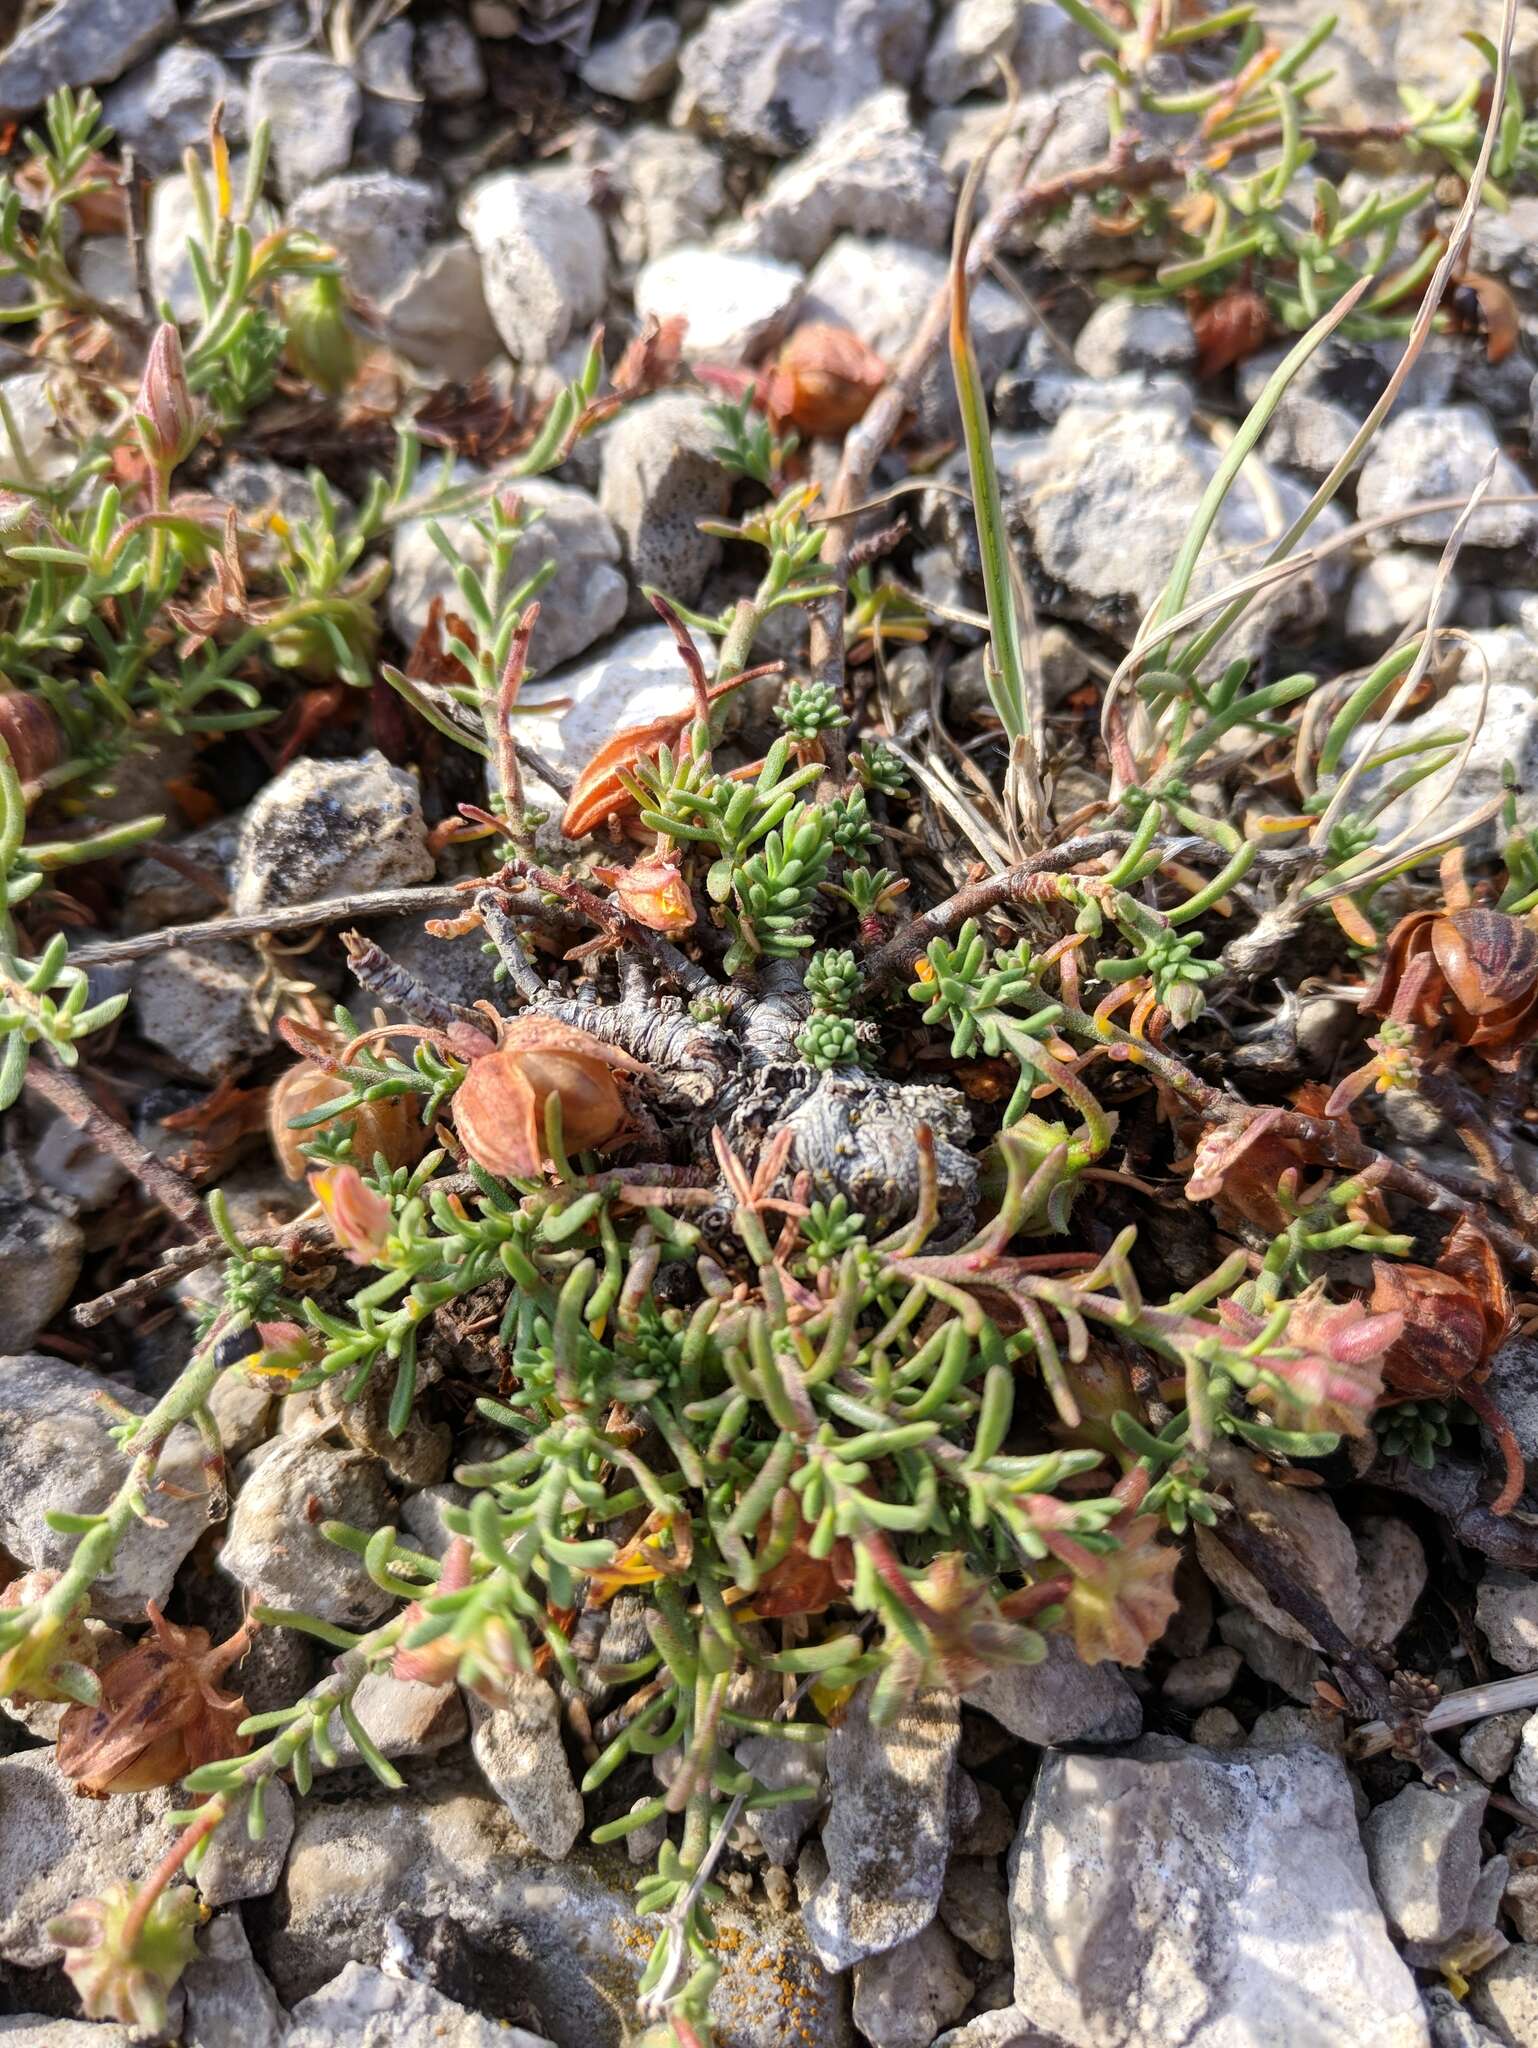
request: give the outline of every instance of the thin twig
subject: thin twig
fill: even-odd
[[[467,894],[488,885],[482,877],[451,884],[370,892],[191,923],[83,946],[71,952],[71,964],[86,968],[145,957],[176,947],[283,932],[347,920],[393,916],[443,910],[463,904]]]
[[[61,1114],[99,1148],[118,1160],[145,1191],[182,1226],[193,1227],[202,1224],[205,1206],[196,1189],[183,1175],[149,1151],[132,1132],[111,1118],[93,1101],[77,1077],[39,1058],[27,1066],[26,1089]]]

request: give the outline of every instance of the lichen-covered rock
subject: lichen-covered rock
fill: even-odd
[[[232,908],[238,913],[249,913],[343,894],[410,885],[430,879],[434,871],[417,786],[412,777],[372,749],[356,759],[333,761],[299,757],[263,788],[244,816],[237,853]]]
[[[829,1969],[842,1969],[919,1935],[937,1912],[950,1845],[949,1801],[960,1716],[955,1697],[932,1690],[920,1693],[888,1726],[878,1727],[868,1718],[869,1687],[852,1701],[826,1743],[830,1806],[820,1843],[829,1867],[827,1877],[803,1904],[803,1917],[817,1952]]]
[[[432,1987],[351,1961],[335,1979],[299,2003],[292,2013],[283,2048],[511,2048],[554,2048],[547,2038],[467,2010]]]
[[[45,1517],[52,1511],[91,1513],[106,1508],[127,1475],[127,1461],[106,1432],[111,1419],[99,1400],[106,1395],[137,1413],[148,1413],[150,1400],[79,1365],[37,1352],[0,1358],[0,1543],[24,1569],[64,1568],[80,1539],[49,1529]],[[103,1619],[143,1621],[145,1600],[165,1604],[176,1570],[206,1526],[208,1501],[199,1440],[190,1425],[173,1431],[159,1465],[159,1484],[149,1501],[151,1517],[132,1520],[107,1571],[96,1581],[91,1610]]]
[[[1428,2048],[1428,2027],[1413,1978],[1395,1954],[1368,1882],[1348,1776],[1340,1763],[1317,1749],[1216,1754],[1162,1740],[1156,1757],[1046,1756],[1013,1852],[1011,1901],[1018,2014],[1071,2048],[1238,2048],[1238,2044],[1372,2043],[1374,2048]]]

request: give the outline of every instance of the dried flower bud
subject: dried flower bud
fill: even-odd
[[[1157,1541],[1161,1524],[1156,1516],[1142,1515],[1111,1525],[1118,1547],[1107,1552],[1087,1553],[1075,1563],[1075,1575],[1065,1603],[1076,1649],[1086,1665],[1108,1660],[1135,1667],[1163,1632],[1180,1604],[1172,1583],[1181,1556],[1178,1547]]]
[[[837,437],[856,425],[886,381],[886,363],[849,328],[817,322],[798,328],[782,349],[765,386],[765,406],[776,422],[791,426],[804,435]]]
[[[89,1598],[82,1598],[67,1616],[55,1621],[35,1620],[25,1634],[0,1655],[0,1697],[20,1703],[76,1700],[89,1685],[86,1674],[96,1662],[97,1646],[85,1625]],[[0,1594],[0,1610],[15,1612],[42,1601],[58,1582],[59,1572],[40,1568],[13,1580]]]
[[[168,1995],[195,1954],[195,1932],[205,1915],[193,1888],[180,1884],[156,1897],[142,1920],[137,1908],[141,1887],[120,1883],[108,1888],[101,1897],[78,1901],[47,1925],[48,1936],[64,1948],[63,1964],[89,2020],[108,2019],[158,2037],[166,2025]]]
[[[216,1692],[215,1680],[246,1653],[253,1624],[248,1623],[222,1644],[214,1647],[206,1630],[167,1624],[152,1602],[147,1607],[153,1633],[107,1667],[100,1680],[101,1702],[94,1707],[74,1706],[63,1716],[55,1755],[60,1771],[93,1797],[132,1792],[172,1784],[197,1767],[244,1753],[250,1741],[236,1732],[247,1711],[243,1699]]]
[[[320,1346],[315,1331],[292,1321],[266,1321],[255,1325],[261,1347],[259,1351],[245,1356],[239,1363],[245,1372],[263,1377],[292,1379],[318,1361]]]
[[[355,1167],[344,1165],[309,1174],[309,1188],[324,1208],[336,1241],[354,1264],[362,1265],[382,1262],[393,1225],[393,1213],[389,1202],[366,1185]]]
[[[24,783],[31,782],[58,764],[63,754],[62,734],[52,711],[40,698],[19,690],[0,690],[0,740],[6,747],[18,779]]]
[[[347,1095],[350,1086],[322,1065],[305,1060],[288,1069],[272,1087],[268,1100],[268,1131],[273,1150],[287,1179],[298,1183],[311,1167],[299,1148],[320,1133],[351,1122],[354,1157],[368,1164],[381,1153],[392,1168],[414,1164],[425,1148],[428,1136],[414,1113],[414,1096],[390,1096],[366,1102],[298,1131],[290,1128],[291,1122]]]
[[[583,1031],[535,1014],[506,1024],[497,1050],[474,1062],[454,1098],[455,1123],[469,1156],[487,1171],[508,1178],[540,1175],[546,1155],[545,1114],[552,1095],[561,1101],[563,1142],[572,1150],[604,1146],[620,1133],[626,1121],[623,1101],[614,1077],[615,1071],[645,1072],[639,1061]]]
[[[151,341],[136,402],[140,441],[152,471],[164,478],[182,462],[196,444],[201,430],[201,416],[188,387],[179,332],[171,322],[162,322]]]
[[[674,936],[687,932],[696,923],[696,910],[689,887],[678,867],[665,859],[643,859],[626,868],[598,867],[594,871],[598,878],[616,890],[621,907],[638,922],[655,931]]]
[[[291,365],[326,394],[337,398],[351,385],[358,368],[358,348],[349,320],[342,283],[337,276],[322,272],[310,278],[287,298],[284,308],[288,331],[287,355]]]

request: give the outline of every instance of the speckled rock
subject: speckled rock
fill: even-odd
[[[189,1073],[212,1081],[233,1074],[272,1048],[271,1032],[255,1001],[260,964],[249,948],[237,943],[204,943],[196,947],[172,947],[140,962],[135,978],[132,1011],[139,1034]]]
[[[224,106],[222,131],[231,145],[243,141],[246,133],[246,95],[226,65],[213,52],[189,43],[176,43],[130,74],[102,98],[104,115],[120,145],[132,148],[138,171],[156,177],[180,171],[185,149],[206,146],[210,116],[216,103]]]
[[[242,1472],[227,1535],[219,1560],[221,1568],[243,1586],[253,1603],[306,1611],[341,1627],[359,1629],[380,1618],[392,1605],[392,1596],[374,1584],[359,1557],[324,1538],[319,1523],[335,1519],[369,1531],[395,1518],[392,1496],[376,1460],[354,1451],[338,1451],[316,1441],[296,1438],[279,1441],[260,1461]]]
[[[79,1538],[53,1532],[43,1518],[53,1510],[89,1513],[106,1507],[127,1474],[127,1463],[107,1433],[109,1419],[97,1397],[108,1394],[136,1413],[148,1413],[151,1401],[118,1382],[109,1381],[82,1366],[37,1352],[0,1358],[0,1543],[25,1569],[64,1568]],[[91,1610],[103,1619],[142,1621],[146,1599],[165,1604],[175,1572],[207,1524],[207,1500],[199,1440],[189,1425],[173,1431],[158,1469],[162,1485],[150,1502],[154,1520],[134,1520],[120,1543],[112,1567],[96,1583]]]
[[[300,756],[262,789],[245,814],[237,854],[232,909],[242,914],[344,894],[409,885],[430,879],[434,871],[417,786],[412,777],[372,749],[356,759],[329,761]]]
[[[61,0],[52,9],[31,15],[0,58],[0,116],[11,118],[31,114],[61,85],[76,89],[114,80],[178,29],[175,0]]]
[[[1528,2048],[1538,2037],[1538,1947],[1520,1943],[1509,1948],[1473,1980],[1469,2003],[1475,2016],[1487,2025],[1506,2048]]]
[[[392,345],[413,364],[452,380],[466,381],[489,364],[500,350],[500,339],[486,303],[480,260],[467,237],[456,237],[433,247],[381,307],[382,321]]]
[[[1370,1813],[1362,1831],[1371,1880],[1390,1925],[1404,1940],[1441,1943],[1459,1932],[1466,1923],[1481,1865],[1480,1832],[1488,1798],[1484,1788],[1464,1785],[1447,1795],[1413,1782]]]
[[[1315,1591],[1340,1627],[1355,1638],[1363,1610],[1363,1595],[1356,1548],[1332,1501],[1321,1491],[1284,1486],[1255,1474],[1248,1458],[1221,1452],[1215,1465],[1229,1482],[1236,1508],[1246,1521],[1264,1528],[1266,1539],[1286,1568]],[[1197,1552],[1204,1571],[1219,1591],[1289,1640],[1315,1648],[1302,1625],[1271,1602],[1254,1577],[1210,1531],[1197,1530]]]
[[[1364,1516],[1355,1530],[1363,1596],[1359,1641],[1368,1646],[1392,1646],[1407,1625],[1427,1581],[1428,1571],[1424,1548],[1411,1525],[1395,1516]]]
[[[879,1728],[868,1719],[869,1687],[852,1702],[826,1744],[830,1807],[820,1842],[828,1864],[828,1877],[803,1905],[803,1916],[817,1952],[829,1969],[841,1969],[919,1935],[936,1915],[949,1851],[949,1789],[960,1728],[955,1698],[935,1691],[921,1692],[889,1726]]]
[[[853,2019],[870,2048],[929,2048],[937,2030],[960,2016],[972,1998],[972,1978],[960,1964],[954,1942],[939,1921],[933,1921],[916,1936],[853,1965]]]
[[[431,184],[387,171],[345,172],[310,187],[295,200],[288,213],[289,225],[305,229],[336,250],[343,261],[348,287],[370,301],[383,302],[402,289],[425,254],[429,232],[435,223],[439,202]]]
[[[1067,1636],[1048,1636],[1046,1656],[1033,1666],[1009,1666],[991,1673],[963,1692],[965,1702],[986,1712],[1021,1740],[1042,1745],[1089,1742],[1120,1742],[1135,1738],[1142,1731],[1142,1708],[1119,1668],[1107,1661],[1088,1666],[1080,1660]]]
[[[0,1182],[0,1340],[10,1352],[24,1352],[68,1300],[81,1268],[85,1242],[80,1226],[70,1218],[12,1192]]]
[[[290,2018],[284,2048],[552,2048],[547,2038],[467,2010],[432,1987],[351,1961],[337,1977],[297,2005]]]
[[[287,2024],[271,1985],[255,1961],[239,1914],[218,1914],[198,1933],[196,1954],[180,1981],[187,2003],[182,2035],[183,2048],[251,2048],[282,2048]]]
[[[1521,494],[1528,485],[1513,460],[1499,452],[1498,436],[1489,418],[1476,406],[1445,406],[1397,409],[1390,414],[1368,451],[1357,485],[1357,515],[1365,519],[1418,499],[1468,495],[1491,457],[1497,457],[1490,495]],[[1526,504],[1480,506],[1465,529],[1467,546],[1520,554],[1530,551],[1538,534],[1538,510]],[[1446,543],[1457,515],[1448,512],[1424,514],[1373,530],[1368,539],[1370,547],[1380,552],[1400,543],[1439,549]]]
[[[343,66],[309,51],[265,55],[253,65],[249,82],[249,119],[253,130],[263,119],[271,123],[273,164],[279,191],[288,199],[347,167],[364,100],[357,79]]]
[[[494,1709],[471,1697],[472,1753],[491,1788],[538,1852],[558,1860],[568,1855],[583,1826],[584,1811],[561,1740],[559,1703],[548,1682],[533,1674],[515,1673],[509,1684],[509,1703]]]

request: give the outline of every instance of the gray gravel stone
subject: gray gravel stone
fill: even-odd
[[[1371,2042],[1374,2048],[1427,2048],[1428,2030],[1413,1978],[1395,1954],[1368,1882],[1348,1778],[1340,1763],[1314,1749],[1216,1754],[1172,1744],[1158,1757],[1046,1756],[1024,1819],[1013,1858],[1011,1907],[1018,2012],[1071,2048],[1238,2048],[1238,2044]]]
[[[164,49],[153,62],[132,72],[104,97],[104,115],[120,145],[133,149],[137,170],[158,177],[180,171],[185,149],[206,146],[210,116],[216,103],[224,104],[223,133],[231,144],[243,142],[246,134],[246,94],[226,65],[212,52],[182,41]]]
[[[615,204],[609,227],[618,261],[629,270],[682,244],[702,242],[725,205],[725,186],[720,158],[705,142],[694,136],[646,126],[628,132],[610,170]]]
[[[1112,298],[1095,309],[1076,339],[1074,353],[1080,369],[1089,377],[1104,378],[1140,371],[1184,371],[1195,367],[1196,345],[1190,321],[1182,307],[1161,303],[1144,304],[1127,297]]]
[[[254,1960],[239,1914],[220,1914],[198,1933],[196,1954],[180,1981],[187,2001],[182,2037],[183,2048],[254,2048],[282,2048],[287,2024],[271,1985]]]
[[[548,362],[574,332],[603,313],[607,277],[607,247],[601,219],[574,184],[570,174],[510,171],[495,174],[478,184],[461,203],[460,218],[481,259],[486,303],[508,353],[522,363]]]
[[[912,121],[905,92],[891,87],[876,94],[822,132],[810,148],[774,174],[760,197],[748,205],[741,225],[723,236],[723,246],[753,248],[805,267],[815,264],[841,232],[883,235],[926,249],[943,250],[948,243],[954,200],[944,168]]]
[[[996,1859],[953,1855],[947,1869],[939,1907],[940,1918],[956,1939],[989,1961],[1001,1962],[1011,1954],[1007,1894]]]
[[[846,233],[831,245],[809,277],[803,318],[827,319],[849,327],[889,363],[895,362],[916,332],[934,293],[946,275],[946,258],[937,251],[887,237],[869,239]],[[974,289],[970,303],[973,339],[984,381],[990,384],[1021,350],[1029,327],[1029,316],[1003,288],[987,279]],[[949,362],[936,361],[918,387],[916,411],[924,433],[935,436],[954,433],[960,425]]]
[[[455,1684],[432,1685],[416,1680],[398,1679],[385,1669],[365,1676],[354,1697],[354,1711],[366,1735],[387,1759],[405,1761],[433,1755],[463,1740],[469,1725],[464,1700]],[[350,1733],[337,1717],[330,1728],[337,1753],[336,1769],[358,1767],[365,1761]]]
[[[392,1596],[374,1584],[359,1557],[324,1538],[319,1523],[335,1519],[369,1531],[394,1518],[393,1500],[377,1461],[353,1451],[339,1451],[309,1439],[280,1440],[254,1467],[243,1471],[219,1563],[256,1604],[306,1611],[344,1628],[359,1629],[378,1619],[392,1605]]]
[[[1500,451],[1496,430],[1487,416],[1473,405],[1397,409],[1391,413],[1367,452],[1357,485],[1357,516],[1366,519],[1420,499],[1453,495],[1466,499],[1492,456],[1497,457],[1491,495],[1524,493],[1528,483],[1514,462]],[[1480,506],[1466,528],[1466,546],[1529,555],[1538,537],[1538,511],[1528,504]],[[1454,512],[1424,514],[1373,530],[1368,546],[1381,553],[1397,544],[1441,548],[1450,535],[1457,516]]]
[[[1227,1645],[1217,1645],[1194,1657],[1180,1660],[1172,1665],[1163,1682],[1163,1694],[1174,1704],[1190,1711],[1212,1705],[1226,1697],[1233,1685],[1243,1660],[1239,1650]]]
[[[938,1921],[933,1921],[916,1936],[853,1965],[853,2016],[856,2027],[873,2048],[928,2048],[938,2030],[958,2018],[972,1998],[972,1977],[961,1966],[953,1940]]]
[[[1538,1806],[1538,1713],[1527,1716],[1524,1724],[1520,1744],[1511,1763],[1511,1789],[1514,1795],[1532,1809]]]
[[[25,1569],[64,1568],[79,1538],[51,1531],[43,1518],[52,1510],[89,1513],[105,1508],[127,1475],[127,1463],[107,1433],[109,1419],[97,1397],[107,1394],[138,1414],[150,1411],[150,1400],[77,1364],[39,1353],[0,1357],[0,1543]],[[150,1498],[153,1521],[134,1519],[118,1547],[112,1567],[96,1583],[91,1610],[102,1619],[143,1621],[146,1599],[165,1605],[176,1570],[207,1524],[207,1499],[199,1439],[185,1424],[172,1433],[159,1466],[160,1489]]]
[[[1505,1416],[1529,1465],[1538,1473],[1538,1340],[1514,1335],[1495,1354],[1486,1386],[1489,1397]]]
[[[779,1790],[798,1784],[815,1788],[806,1799],[752,1812],[750,1821],[772,1864],[791,1868],[801,1842],[816,1818],[826,1774],[826,1744],[822,1739],[812,1743],[780,1739],[773,1736],[746,1735],[737,1742],[734,1753],[740,1767],[751,1772],[765,1789]]]
[[[1521,1944],[1510,1947],[1474,1979],[1468,2003],[1476,2017],[1488,2026],[1505,2048],[1530,2048],[1538,2038],[1538,1947]]]
[[[416,74],[427,101],[441,105],[466,105],[481,99],[487,90],[487,77],[478,39],[467,23],[455,16],[449,15],[420,23],[416,36]]]
[[[690,357],[711,357],[730,361],[761,356],[782,337],[803,290],[804,278],[801,268],[766,256],[682,244],[646,264],[635,278],[634,299],[637,316],[662,320],[681,315],[688,321],[683,346]]]
[[[1430,2024],[1432,2048],[1504,2048],[1498,2037],[1477,2022],[1446,1986],[1428,1986],[1423,1993]]]
[[[1342,457],[1366,415],[1381,394],[1403,351],[1399,341],[1363,342],[1330,337],[1289,383],[1265,431],[1262,446],[1267,460],[1322,478]],[[1434,338],[1411,372],[1392,418],[1398,417],[1398,407],[1441,407],[1452,395],[1455,352]],[[1258,352],[1240,365],[1237,375],[1239,399],[1246,408],[1254,404],[1283,359],[1286,349],[1280,346]]]
[[[1407,631],[1424,623],[1439,570],[1437,557],[1408,550],[1394,550],[1371,557],[1359,571],[1353,583],[1346,611],[1346,632],[1353,646],[1372,656],[1384,652]],[[1442,617],[1462,618],[1462,587],[1455,575],[1447,586]]]
[[[140,1035],[174,1059],[185,1071],[216,1080],[240,1070],[272,1047],[269,1028],[254,1003],[259,964],[246,946],[231,942],[168,949],[143,960],[135,976],[133,1015]]]
[[[822,0],[735,0],[735,4],[717,7],[683,49],[673,118],[770,155],[790,156],[805,148],[829,125],[886,83],[910,83],[922,58],[930,9],[914,0],[843,0],[834,8]]]
[[[619,2048],[632,2026],[635,1989],[652,1936],[633,1911],[634,1871],[623,1851],[581,1848],[561,1863],[539,1856],[498,1801],[453,1765],[421,1766],[401,1794],[374,1787],[335,1801],[306,1801],[269,1924],[266,1961],[281,1998],[290,2005],[316,1992],[351,1962],[377,1966],[390,1947],[392,1915],[447,1916],[514,1981],[562,2048]],[[718,1925],[728,1930],[716,2008],[731,2018],[733,2048],[848,2048],[845,1988],[822,1972],[793,1916],[753,1912],[728,1904],[714,1910]]]
[[[165,1818],[182,1801],[167,1790],[117,1795],[101,1801],[78,1798],[76,1787],[57,1770],[51,1750],[37,1749],[0,1759],[0,1959],[23,1968],[38,1968],[56,1961],[60,1952],[44,1931],[47,1921],[78,1899],[94,1896],[115,1881],[141,1879],[155,1866],[174,1838]]]
[[[923,67],[923,87],[926,98],[937,106],[951,105],[973,92],[997,89],[1000,58],[1009,63],[1024,93],[1069,83],[1078,76],[1080,58],[1091,45],[1084,31],[1049,0],[958,0],[943,12]]]
[[[936,1914],[949,1851],[949,1795],[960,1718],[954,1697],[930,1690],[919,1694],[888,1727],[876,1727],[868,1718],[869,1687],[853,1699],[826,1746],[831,1802],[821,1841],[829,1876],[803,1905],[803,1917],[817,1952],[829,1969],[841,1969],[919,1935]]]
[[[23,1353],[66,1303],[81,1269],[85,1239],[76,1222],[18,1194],[14,1196],[0,1183],[0,1340],[8,1352]]]
[[[332,176],[302,192],[288,211],[289,225],[305,229],[336,249],[344,264],[348,287],[370,301],[384,302],[403,289],[424,257],[438,210],[437,195],[428,183],[387,171],[364,171]]]
[[[283,2048],[553,2048],[547,2038],[467,2010],[427,1984],[391,1975],[353,1961],[338,1976],[294,2008]]]
[[[1460,756],[1388,806],[1379,816],[1378,829],[1385,842],[1411,826],[1424,826],[1441,836],[1505,789],[1504,763],[1516,765],[1515,806],[1517,823],[1523,830],[1538,825],[1538,698],[1526,680],[1509,679],[1514,657],[1524,663],[1532,658],[1532,644],[1512,627],[1471,634],[1459,681],[1409,719],[1396,722],[1388,731],[1394,746],[1435,734],[1474,734],[1466,758]],[[1494,844],[1497,824],[1488,821],[1464,836],[1465,852],[1473,857]],[[1381,775],[1394,772],[1401,764],[1360,778],[1355,787],[1359,798],[1372,794]],[[1370,727],[1363,726],[1348,745],[1345,758],[1352,761],[1370,741]],[[1473,649],[1493,657],[1488,697],[1485,692],[1485,666]]]
[[[1390,1647],[1407,1626],[1427,1581],[1428,1571],[1424,1548],[1411,1525],[1395,1516],[1363,1516],[1355,1531],[1363,1597],[1358,1640],[1368,1647]]]
[[[635,583],[665,589],[674,600],[692,605],[720,554],[720,542],[697,529],[700,518],[720,518],[727,506],[731,481],[712,453],[718,437],[704,398],[685,392],[663,392],[626,408],[605,435],[599,501],[621,538]]]
[[[292,1793],[282,1778],[269,1779],[265,1807],[266,1828],[259,1840],[249,1835],[244,1804],[233,1804],[230,1816],[209,1842],[195,1877],[202,1902],[211,1909],[241,1901],[267,1897],[276,1889],[295,1827],[295,1807]]]
[[[1142,1708],[1120,1669],[1110,1662],[1084,1665],[1066,1636],[1048,1636],[1046,1656],[1035,1665],[1001,1667],[965,1690],[964,1702],[987,1713],[1018,1738],[1043,1746],[1085,1742],[1120,1742],[1135,1738],[1142,1731]]]
[[[358,82],[345,67],[316,54],[299,52],[264,56],[253,65],[249,81],[249,120],[253,130],[263,119],[271,123],[273,168],[279,190],[286,199],[347,168],[364,100]]]
[[[449,380],[466,381],[488,365],[500,351],[500,339],[486,303],[480,260],[468,238],[458,237],[433,247],[381,308],[381,316],[391,344],[412,363]]]
[[[540,614],[531,646],[531,659],[541,673],[578,655],[622,623],[628,586],[619,566],[622,546],[608,515],[584,490],[546,479],[531,479],[518,485],[518,496],[531,520],[526,533],[513,549],[501,596],[510,593],[552,559],[557,565],[555,576],[539,594]],[[425,626],[433,598],[442,597],[452,611],[458,599],[454,576],[422,519],[401,523],[392,542],[393,571],[388,596],[391,624],[408,647]],[[477,575],[485,569],[489,552],[473,521],[487,517],[482,511],[436,521]],[[468,482],[476,472],[462,465],[459,475]]]
[[[40,369],[7,377],[3,389],[20,446],[41,482],[58,482],[68,477],[77,463],[77,450],[67,422],[59,416],[62,397],[56,397],[53,376]],[[8,429],[0,441],[0,465],[8,470],[14,459]]]
[[[263,788],[244,815],[237,855],[232,910],[243,914],[343,894],[410,885],[428,880],[434,872],[417,786],[410,774],[389,764],[379,751],[370,750],[354,760],[332,761],[300,756]]]
[[[1285,1486],[1257,1475],[1248,1459],[1220,1452],[1217,1462],[1229,1484],[1236,1509],[1249,1524],[1263,1525],[1269,1546],[1288,1571],[1315,1591],[1339,1626],[1355,1640],[1363,1609],[1363,1595],[1356,1549],[1345,1525],[1328,1496],[1321,1491]],[[1300,1623],[1273,1603],[1250,1572],[1209,1531],[1198,1530],[1197,1553],[1203,1569],[1218,1590],[1288,1640],[1316,1648]]]
[[[58,5],[35,17],[0,56],[0,116],[8,118],[29,114],[62,85],[78,89],[113,81],[178,29],[175,0],[60,0]]]
[[[1487,1785],[1495,1785],[1506,1775],[1518,1753],[1530,1715],[1524,1708],[1510,1712],[1489,1716],[1464,1732],[1459,1744],[1459,1753],[1462,1760]]]
[[[1461,1786],[1452,1794],[1443,1794],[1414,1782],[1370,1813],[1362,1832],[1371,1880],[1391,1927],[1406,1941],[1443,1942],[1464,1928],[1481,1868],[1480,1831],[1488,1796],[1482,1787]]]
[[[676,21],[656,14],[591,47],[580,66],[579,75],[593,91],[634,104],[650,100],[667,90],[675,77],[681,32]]]
[[[538,1675],[516,1673],[508,1686],[509,1704],[493,1709],[471,1697],[472,1753],[491,1788],[537,1851],[558,1860],[568,1855],[583,1826],[584,1810],[561,1740],[559,1703],[549,1684]]]

